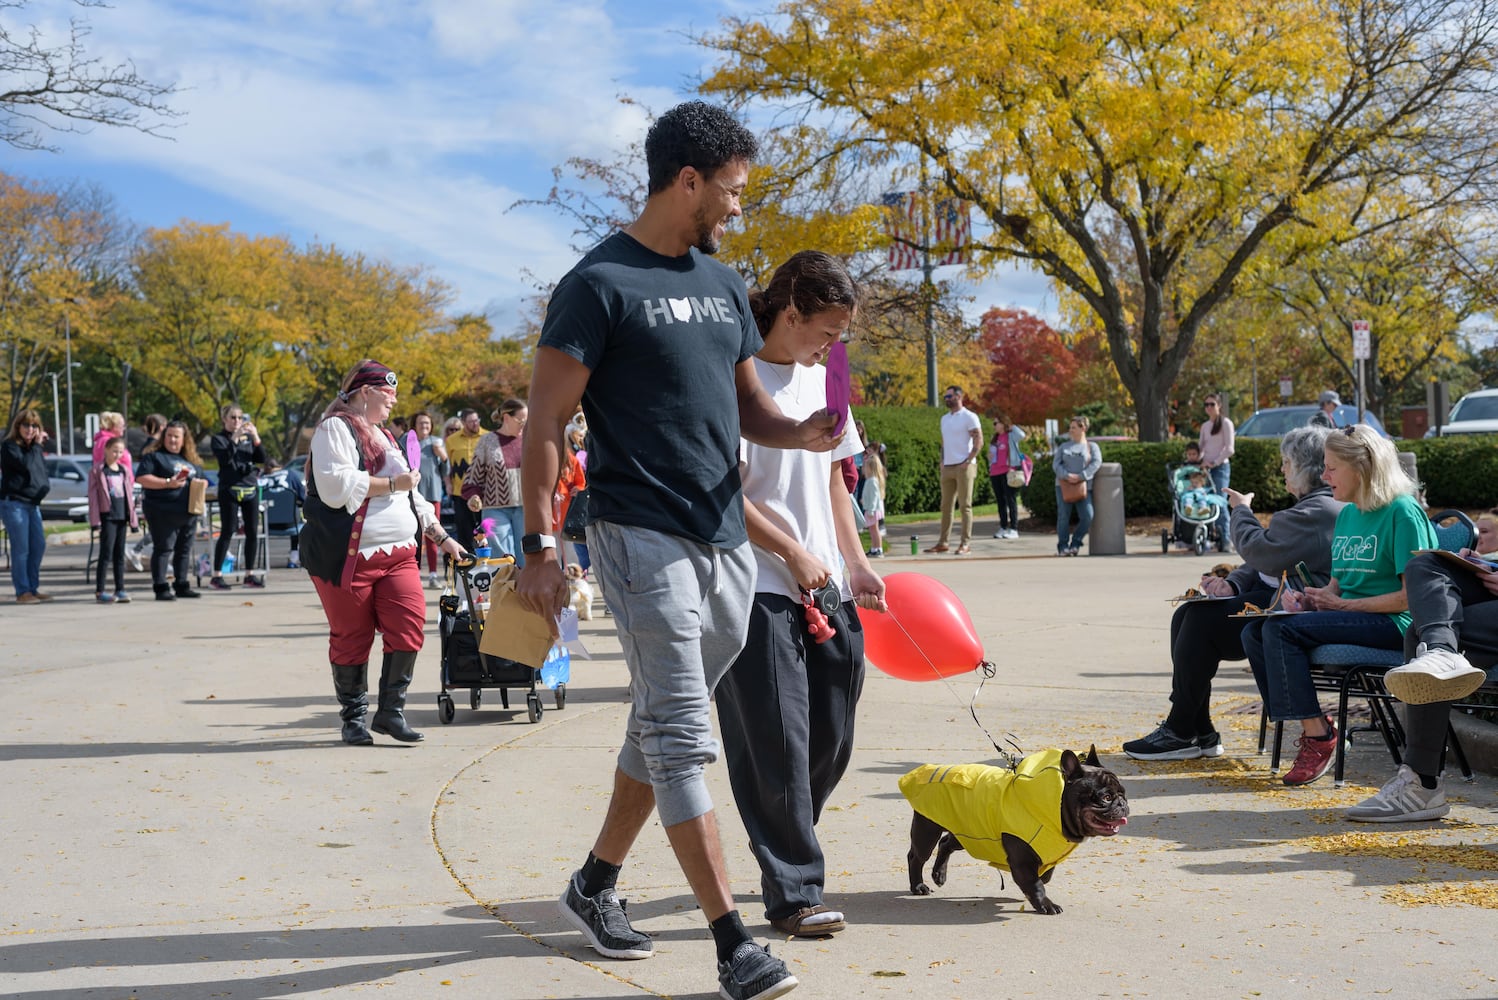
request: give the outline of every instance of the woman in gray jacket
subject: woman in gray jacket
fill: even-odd
[[[1091,484],[1102,462],[1100,448],[1085,437],[1090,421],[1084,416],[1072,416],[1069,425],[1069,439],[1056,447],[1052,463],[1056,478],[1057,520],[1057,556],[1076,556],[1089,530],[1093,515]],[[1085,490],[1080,500],[1070,501],[1063,499],[1063,484],[1073,485],[1083,482]],[[1077,518],[1076,530],[1068,533],[1073,510]]]
[[[1171,708],[1166,720],[1150,735],[1123,744],[1126,755],[1139,760],[1174,760],[1221,756],[1223,749],[1209,713],[1211,683],[1221,662],[1246,659],[1241,637],[1244,621],[1228,617],[1250,602],[1262,607],[1271,603],[1283,572],[1294,576],[1296,564],[1304,563],[1313,585],[1324,586],[1330,575],[1330,545],[1341,503],[1332,498],[1330,489],[1323,483],[1324,443],[1330,431],[1319,426],[1293,429],[1281,441],[1282,469],[1287,490],[1298,499],[1292,507],[1274,514],[1268,527],[1262,527],[1250,508],[1254,495],[1228,490],[1231,537],[1244,562],[1225,579],[1205,574],[1198,588],[1218,600],[1187,602],[1178,606],[1171,622],[1172,681]]]

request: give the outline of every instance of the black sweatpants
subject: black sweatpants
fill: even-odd
[[[259,522],[258,493],[251,493],[242,501],[235,501],[233,490],[221,490],[217,501],[220,513],[220,533],[215,545],[212,575],[218,576],[235,534],[241,522],[244,526],[245,542],[242,549],[243,565],[238,568],[247,574],[253,573],[257,564]]]
[[[1183,603],[1177,607],[1171,622],[1172,683],[1171,708],[1165,724],[1182,738],[1204,737],[1216,731],[1210,715],[1211,684],[1222,662],[1247,659],[1240,637],[1246,621],[1227,617],[1241,611],[1246,602],[1265,608],[1272,600],[1276,589],[1266,586],[1241,593],[1232,599]]]
[[[99,553],[96,565],[96,592],[113,594],[124,590],[124,559],[126,537],[129,527],[128,521],[117,521],[103,518],[99,526]],[[114,585],[112,589],[106,586],[107,572],[112,565]]]
[[[760,869],[767,919],[774,920],[823,903],[826,864],[814,830],[822,810],[851,760],[855,711],[864,680],[863,635],[855,606],[848,602],[829,620],[837,634],[819,646],[808,633],[802,604],[780,595],[759,592],[754,599],[745,647],[716,689],[715,699],[734,798]]]
[[[1417,644],[1423,642],[1477,654],[1479,659],[1498,659],[1498,596],[1487,591],[1475,574],[1433,555],[1425,554],[1412,557],[1405,567],[1405,585],[1413,624],[1405,633],[1405,658],[1414,658]],[[1420,705],[1405,705],[1407,745],[1403,759],[1417,774],[1438,775],[1442,766],[1452,701]]]
[[[148,523],[153,543],[151,566],[153,585],[158,592],[167,588],[168,569],[175,575],[175,587],[180,590],[190,586],[191,552],[194,539],[196,516],[182,512],[156,511],[149,516]]]

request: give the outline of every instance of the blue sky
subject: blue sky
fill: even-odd
[[[690,41],[724,17],[769,9],[770,1],[709,0],[680,6],[635,0],[245,0],[116,0],[113,9],[81,9],[63,0],[36,0],[27,12],[48,31],[60,30],[70,14],[82,14],[93,28],[88,51],[108,62],[132,58],[144,76],[182,88],[172,102],[183,114],[167,141],[116,128],[54,137],[60,154],[0,149],[0,168],[31,178],[93,181],[114,196],[123,215],[142,226],[170,226],[183,219],[228,224],[240,232],[286,235],[301,245],[315,239],[406,265],[423,265],[453,287],[456,309],[489,312],[499,333],[508,332],[535,283],[556,281],[576,259],[570,225],[560,215],[538,207],[509,208],[519,199],[545,197],[554,167],[573,155],[601,158],[640,142],[647,121],[639,107],[619,103],[622,94],[658,111],[692,95],[692,81],[709,70],[714,54]],[[1056,302],[1039,276],[1010,273],[967,286],[973,317],[992,305],[1019,306],[1053,315]]]

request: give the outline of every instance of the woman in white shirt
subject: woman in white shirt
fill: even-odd
[[[425,534],[456,560],[465,550],[441,528],[436,511],[417,491],[421,470],[411,470],[401,449],[383,426],[397,400],[397,375],[386,366],[366,358],[347,375],[337,398],[326,410],[311,443],[305,525],[300,538],[300,554],[322,602],[330,627],[330,660],[343,723],[342,739],[353,746],[373,743],[369,729],[408,743],[424,738],[406,724],[402,708],[423,641],[426,609],[419,564],[419,537]],[[377,629],[383,636],[383,659],[377,713],[366,729],[368,655]]]

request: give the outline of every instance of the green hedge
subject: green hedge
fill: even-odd
[[[940,505],[940,481],[941,449],[940,420],[946,409],[930,407],[867,406],[854,408],[855,418],[864,421],[868,439],[884,442],[887,480],[885,507],[887,515],[936,511]],[[986,442],[992,431],[992,423],[981,418],[985,443],[980,461],[980,471],[974,493],[974,504],[994,503],[993,492],[986,473],[987,463]]]
[[[940,507],[940,418],[945,409],[925,407],[855,407],[855,417],[864,421],[870,438],[886,443],[888,486],[885,509],[892,514],[932,512]],[[1395,441],[1400,451],[1414,452],[1428,503],[1433,507],[1484,508],[1498,504],[1498,435],[1464,435],[1456,437]],[[1181,461],[1187,440],[1180,438],[1165,442],[1099,442],[1104,461],[1122,464],[1127,516],[1167,516],[1170,511],[1170,494],[1164,465]],[[1255,510],[1280,510],[1292,503],[1280,473],[1279,439],[1237,438],[1230,485],[1238,491],[1256,493]],[[1022,503],[1036,516],[1049,522],[1055,518],[1055,493],[1048,449],[1033,429],[1025,449],[1037,466],[1031,485],[1021,493]],[[983,418],[985,446],[974,496],[975,505],[994,502],[986,471],[986,444],[993,425]]]
[[[1399,450],[1415,453],[1419,478],[1425,487],[1427,503],[1433,508],[1452,507],[1471,509],[1491,507],[1498,503],[1498,439],[1491,435],[1461,435],[1443,438],[1398,441]]]

